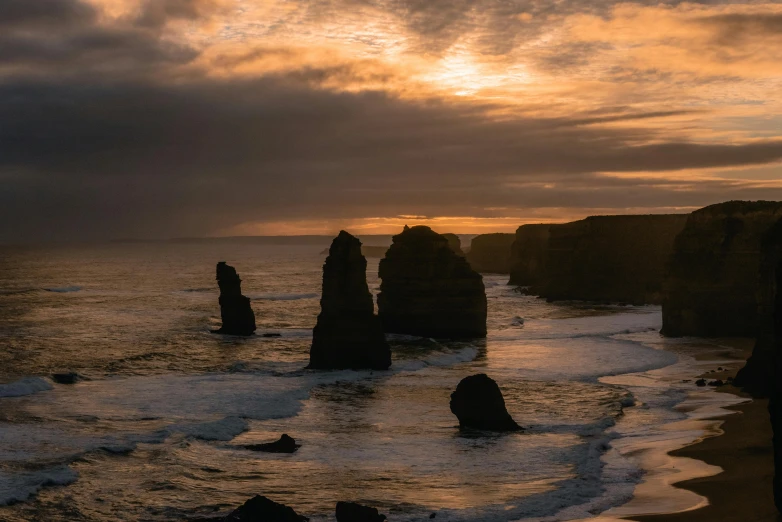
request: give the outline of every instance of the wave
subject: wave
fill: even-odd
[[[27,377],[8,384],[0,384],[0,398],[7,397],[18,397],[30,395],[43,391],[52,390],[53,388],[52,384],[48,381],[40,377]]]
[[[211,441],[229,441],[238,435],[248,430],[249,425],[246,420],[238,417],[227,417],[216,421],[187,424],[176,424],[166,427],[167,433],[180,433],[197,439]]]
[[[281,301],[310,299],[319,298],[321,294],[313,293],[290,294],[278,293],[264,293],[260,294],[248,295],[251,299],[256,300]]]
[[[82,286],[67,286],[63,287],[56,287],[44,288],[42,289],[49,292],[62,293],[68,293],[77,292],[82,290]]]
[[[38,471],[11,474],[0,470],[0,506],[21,502],[26,500],[44,487],[71,484],[77,480],[78,474],[67,466],[58,466]]]

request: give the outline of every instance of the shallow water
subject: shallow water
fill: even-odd
[[[637,461],[611,454],[611,445],[685,415],[673,408],[686,397],[686,385],[613,381],[606,377],[638,372],[644,374],[682,361],[680,356],[659,346],[660,312],[656,307],[598,307],[549,303],[513,292],[502,276],[485,276],[489,306],[489,338],[468,344],[390,335],[394,360],[390,372],[316,372],[304,370],[319,303],[322,246],[184,245],[115,245],[3,250],[0,255],[0,414],[0,505],[3,520],[179,520],[228,511],[254,494],[264,494],[318,520],[330,519],[336,500],[355,500],[379,507],[394,520],[419,520],[435,510],[452,521],[530,519],[571,512],[564,520],[578,518],[584,509],[603,510],[627,501],[642,475]],[[509,411],[528,430],[512,434],[460,433],[448,406],[449,395],[462,377],[487,372],[502,388]],[[209,334],[219,322],[214,266],[221,259],[235,266],[243,280],[243,292],[252,298],[260,331],[248,339]],[[292,455],[258,454],[240,446],[275,439],[284,431],[303,445]],[[73,386],[53,384],[46,376],[67,369],[89,378]],[[369,260],[368,283],[377,292],[377,260]],[[260,337],[265,332],[281,333],[279,338]]]

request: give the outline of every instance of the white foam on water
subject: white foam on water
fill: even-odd
[[[0,506],[25,501],[44,487],[71,484],[77,480],[78,474],[67,466],[58,466],[38,471],[28,471],[17,473],[10,473],[0,470]]]
[[[68,293],[77,292],[83,289],[81,286],[77,286],[73,285],[75,286],[54,287],[46,288],[42,289],[49,292],[60,293]]]
[[[9,397],[18,397],[30,395],[43,391],[53,390],[53,385],[47,380],[40,377],[26,377],[8,384],[0,384],[0,398]]]

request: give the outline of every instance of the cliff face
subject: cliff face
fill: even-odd
[[[751,356],[744,367],[738,373],[733,384],[740,387],[756,397],[769,397],[773,390],[775,362],[779,356],[782,364],[782,293],[779,288],[782,283],[782,218],[768,229],[761,242],[758,283],[756,293],[757,310],[756,317],[756,342]]]
[[[754,379],[770,392],[769,410],[773,432],[773,438],[775,473],[773,489],[776,508],[782,513],[782,376],[782,321],[782,220],[778,220],[764,237],[760,266],[758,298],[758,335],[755,348],[746,368],[742,372],[747,385]]]
[[[466,256],[471,267],[475,270],[482,273],[497,273],[506,274],[510,272],[511,256],[511,248],[515,239],[515,234],[497,233],[479,235],[473,238],[469,251]]]
[[[517,230],[511,247],[510,276],[508,284],[522,286],[535,286],[541,284],[545,277],[545,270],[548,254],[548,242],[551,228],[559,225],[539,224],[521,225]]]
[[[386,332],[438,338],[473,338],[486,336],[487,303],[482,277],[470,267],[465,258],[457,255],[449,246],[446,238],[423,225],[406,229],[393,238],[393,243],[379,264],[379,275],[382,280],[378,297],[379,316]]]
[[[241,294],[241,281],[235,269],[224,262],[218,262],[216,269],[216,278],[220,291],[219,302],[221,311],[222,327],[216,332],[233,335],[251,335],[256,331],[255,316],[250,304],[250,299]]]
[[[310,353],[310,368],[321,369],[370,369],[385,370],[391,365],[391,354],[378,318],[374,313],[374,303],[366,281],[366,260],[361,251],[361,241],[342,230],[333,241],[323,269],[323,281],[320,313],[313,334],[313,341]]]
[[[626,215],[622,216],[595,216],[574,222],[550,227],[545,272],[542,284],[536,286],[537,293],[551,300],[581,300],[605,302],[639,304],[655,304],[661,302],[665,265],[672,251],[674,240],[685,224],[687,215]]]
[[[458,235],[451,233],[445,233],[440,235],[442,236],[447,240],[449,248],[454,251],[457,255],[463,256],[464,254],[461,248],[461,241]]]
[[[758,274],[760,263],[761,240],[772,225],[782,217],[782,202],[751,202],[733,201],[706,207],[692,213],[687,220],[686,226],[677,238],[667,272],[663,305],[663,334],[670,336],[754,336],[756,332]]]

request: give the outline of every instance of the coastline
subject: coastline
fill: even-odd
[[[700,388],[689,392],[686,400],[677,406],[677,410],[687,413],[687,419],[661,427],[661,431],[670,431],[671,438],[664,437],[657,443],[631,444],[620,450],[624,454],[634,455],[646,473],[642,482],[637,485],[630,501],[600,514],[591,520],[595,522],[751,522],[781,522],[782,518],[774,506],[772,490],[773,466],[772,432],[767,409],[768,399],[754,400],[733,386],[727,385],[716,389]],[[684,350],[678,347],[674,350],[688,356],[702,371],[699,376],[708,380],[733,376],[750,353],[751,345],[746,339],[723,339],[709,349],[698,348],[694,345]],[[725,370],[719,373],[712,370],[718,362]]]
[[[771,429],[767,409],[768,400],[753,400],[753,401],[730,407],[735,412],[722,419],[719,433],[687,447],[672,452],[670,456],[695,459],[720,467],[723,471],[717,474],[676,483],[675,487],[691,491],[708,499],[708,505],[683,512],[660,515],[632,516],[627,519],[639,522],[770,522],[782,520],[774,507],[772,491],[773,469],[773,456],[771,442]],[[727,393],[737,393],[735,387]]]

